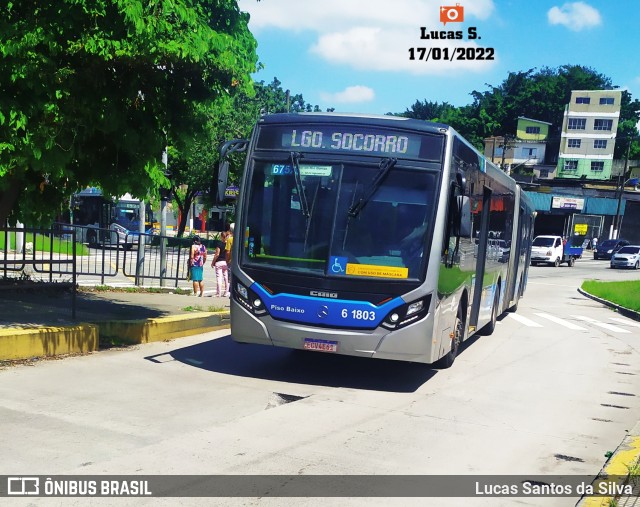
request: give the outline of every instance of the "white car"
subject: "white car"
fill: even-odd
[[[625,267],[639,269],[640,267],[640,246],[632,245],[628,245],[621,248],[611,256],[610,266],[612,269]]]

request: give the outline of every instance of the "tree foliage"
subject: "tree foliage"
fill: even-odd
[[[181,237],[186,227],[187,214],[197,196],[200,195],[205,203],[211,205],[215,204],[214,192],[210,192],[216,180],[216,171],[219,160],[219,148],[225,141],[236,138],[248,138],[260,115],[268,113],[321,111],[318,106],[307,103],[300,93],[293,94],[282,88],[282,83],[275,77],[269,85],[262,81],[254,83],[252,92],[240,91],[222,97],[201,113],[207,118],[206,127],[193,141],[191,145],[182,150],[172,147],[169,153],[169,164],[171,188],[181,215],[177,233]],[[233,154],[231,158],[229,183],[239,183],[245,158],[243,154]]]
[[[166,182],[161,161],[162,152],[167,143],[185,150],[207,122],[207,105],[233,92],[251,93],[251,73],[257,68],[256,43],[247,26],[248,16],[240,12],[236,0],[61,0],[54,2],[21,0],[2,3],[0,13],[0,224],[8,217],[30,224],[39,224],[51,217],[70,194],[87,185],[100,185],[107,194],[118,195],[128,192],[143,198]]]

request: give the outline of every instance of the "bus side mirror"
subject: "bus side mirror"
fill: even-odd
[[[464,237],[471,237],[471,231],[472,227],[471,212],[470,201],[469,197],[463,196],[457,196],[457,203],[459,214],[460,219],[459,228],[459,236]]]
[[[248,145],[248,141],[245,139],[233,139],[224,143],[220,149],[220,162],[218,168],[218,173],[216,193],[217,204],[221,204],[224,202],[225,192],[227,186],[229,170],[229,163],[227,156],[235,152],[246,152]]]
[[[227,186],[228,175],[229,169],[229,163],[226,159],[220,162],[218,171],[217,192],[217,204],[220,204],[224,202],[225,195],[225,191]]]

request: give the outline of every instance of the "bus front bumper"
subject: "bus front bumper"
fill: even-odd
[[[428,315],[423,319],[392,332],[380,326],[373,330],[323,329],[274,319],[268,315],[258,318],[231,298],[231,331],[233,340],[240,343],[249,343],[278,346],[287,348],[316,350],[353,356],[427,363],[433,362],[432,353],[434,348],[428,337],[433,333],[424,327],[433,327],[433,319]]]

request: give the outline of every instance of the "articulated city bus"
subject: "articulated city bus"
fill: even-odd
[[[517,307],[526,285],[534,216],[533,205],[515,181],[489,162],[450,126],[397,117],[304,113],[266,115],[259,120],[249,141],[232,140],[222,149],[222,161],[227,151],[246,151],[246,164],[239,194],[232,266],[231,333],[235,341],[358,356],[429,363],[444,367],[451,366],[463,341],[478,331],[493,332],[498,316]],[[218,183],[221,194],[226,185],[226,169],[222,163]]]

